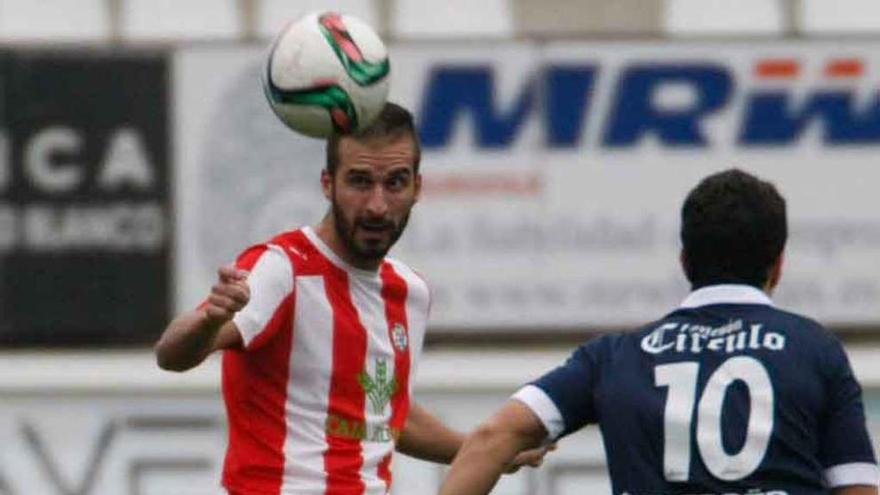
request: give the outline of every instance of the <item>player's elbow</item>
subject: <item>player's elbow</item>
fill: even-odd
[[[186,368],[172,360],[170,360],[158,354],[156,361],[159,368],[165,371],[177,372],[181,372],[186,371]]]
[[[156,363],[159,368],[166,371],[184,371],[175,360],[171,359],[158,343],[154,348],[154,355],[156,359]]]
[[[518,451],[516,437],[515,433],[507,430],[501,425],[489,421],[478,426],[469,436],[467,441],[468,447],[472,454],[491,456],[501,463],[505,463],[512,459]]]
[[[481,444],[497,441],[502,437],[503,433],[502,428],[491,422],[484,422],[475,429],[470,436],[470,439],[475,442]]]
[[[162,339],[154,347],[154,355],[159,368],[166,371],[177,372],[184,372],[194,367],[194,364],[178,358],[173,351]]]
[[[159,355],[157,355],[157,363],[158,367],[165,371],[176,372],[184,372],[190,370],[195,366],[192,364],[183,362]]]

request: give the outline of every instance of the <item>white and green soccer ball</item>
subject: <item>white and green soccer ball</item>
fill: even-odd
[[[263,77],[264,90],[271,107],[280,120],[295,131],[314,137],[326,137],[333,133],[351,133],[368,126],[378,115],[386,102],[389,86],[390,63],[385,45],[372,28],[357,18],[332,12],[311,13],[287,26],[278,36],[270,50]]]

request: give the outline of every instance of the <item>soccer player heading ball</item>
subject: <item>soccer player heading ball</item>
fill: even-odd
[[[839,341],[814,320],[775,308],[770,296],[780,279],[787,227],[785,202],[773,185],[739,170],[730,170],[707,177],[686,198],[681,214],[681,263],[694,291],[672,313],[632,333],[599,337],[579,347],[566,363],[518,391],[509,402],[470,437],[456,459],[440,493],[444,495],[487,494],[492,488],[505,462],[521,450],[562,437],[597,422],[602,432],[614,494],[643,495],[692,494],[744,494],[805,495],[833,493],[850,495],[877,494],[878,470],[865,422],[860,389]]]
[[[385,495],[392,485],[391,457],[394,449],[422,459],[450,463],[464,438],[411,401],[411,372],[419,357],[428,316],[429,292],[425,282],[404,263],[384,257],[404,230],[420,191],[419,144],[409,111],[388,103],[371,126],[352,135],[334,135],[327,141],[327,162],[321,176],[322,191],[332,206],[319,225],[284,233],[242,252],[235,265],[220,268],[217,281],[202,306],[171,321],[155,348],[160,367],[180,371],[194,367],[214,351],[223,350],[223,391],[230,431],[222,482],[231,495]],[[507,468],[511,472],[522,464],[539,465],[546,449],[537,449],[520,454]]]

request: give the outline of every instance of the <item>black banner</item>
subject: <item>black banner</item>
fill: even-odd
[[[170,207],[168,63],[163,53],[150,52],[29,50],[9,52],[1,58],[0,153],[0,346],[54,346],[115,345],[152,342],[168,317],[170,302],[170,248],[173,229]]]

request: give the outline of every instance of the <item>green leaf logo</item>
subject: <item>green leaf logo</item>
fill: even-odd
[[[396,378],[388,375],[387,362],[382,359],[376,359],[376,373],[372,376],[365,370],[358,375],[358,380],[365,392],[370,402],[372,412],[378,415],[382,415],[393,394],[397,391],[398,385]]]

